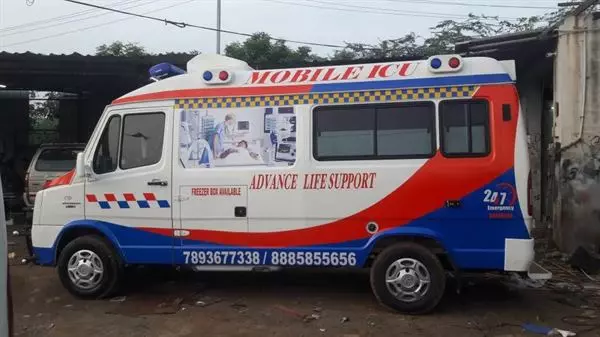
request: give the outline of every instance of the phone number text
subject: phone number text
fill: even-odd
[[[205,265],[267,265],[290,266],[355,266],[357,263],[356,253],[350,252],[332,252],[310,251],[227,251],[186,251],[183,251],[184,264]]]

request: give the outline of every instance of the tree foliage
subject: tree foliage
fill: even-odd
[[[40,124],[46,123],[43,121],[53,121],[58,118],[59,100],[61,97],[61,93],[57,92],[42,92],[30,91],[29,96],[30,100],[29,107],[29,117],[33,127],[37,124],[42,123]]]
[[[108,45],[106,43],[96,47],[96,55],[101,56],[127,56],[132,57],[149,55],[145,48],[136,43],[132,43],[130,42],[126,43],[119,41],[115,41]]]
[[[312,53],[312,49],[306,46],[302,46],[295,49],[289,48],[284,41],[278,40],[274,40],[266,33],[256,33],[243,42],[234,42],[227,45],[224,52],[227,56],[243,60],[258,69],[277,67],[289,67],[321,60],[322,58]]]
[[[564,13],[565,9],[545,15],[519,18],[515,21],[504,20],[496,16],[490,16],[469,14],[467,18],[461,21],[445,20],[430,28],[430,37],[421,37],[412,32],[396,39],[384,40],[375,45],[348,43],[344,49],[335,51],[332,58],[336,60],[369,59],[377,59],[411,57],[422,57],[437,54],[452,53],[457,43],[480,38],[484,38],[503,34],[530,31],[540,27],[546,24],[550,24],[559,19]]]

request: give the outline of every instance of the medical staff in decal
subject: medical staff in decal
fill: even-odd
[[[225,150],[224,146],[224,142],[225,138],[233,139],[233,130],[235,123],[235,115],[231,113],[226,114],[224,121],[216,125],[213,131],[212,138],[210,144],[212,146],[214,158],[219,158],[221,154]]]

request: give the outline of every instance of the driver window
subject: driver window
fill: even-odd
[[[165,115],[162,113],[144,113],[142,114],[130,114],[124,116],[123,129],[123,138],[121,146],[121,151],[120,168],[124,170],[139,167],[152,165],[160,162],[162,155],[164,133],[165,121]]]
[[[120,128],[121,120],[120,116],[116,115],[111,117],[108,122],[97,145],[94,155],[93,162],[93,171],[97,174],[102,174],[112,172],[116,170],[118,161],[118,146],[120,139]]]

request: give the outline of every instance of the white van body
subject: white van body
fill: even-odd
[[[465,58],[455,55],[436,56],[427,60],[341,66],[255,71],[242,61],[220,56],[200,55],[188,62],[187,73],[162,79],[119,98],[106,108],[75,170],[37,194],[33,219],[33,245],[39,264],[64,266],[62,279],[68,289],[79,295],[105,294],[106,258],[95,249],[102,244],[119,265],[152,264],[192,265],[199,269],[304,266],[343,267],[374,267],[372,282],[376,294],[383,303],[405,312],[427,312],[437,304],[437,269],[527,271],[533,260],[528,180],[529,166],[525,129],[515,86],[514,63],[481,57]],[[83,236],[96,238],[101,242],[72,243]],[[88,290],[68,285],[80,279]],[[70,256],[60,257],[68,247]]]

